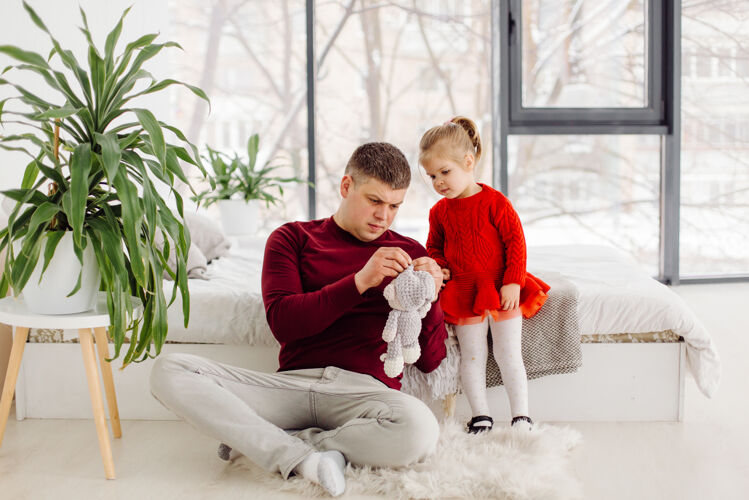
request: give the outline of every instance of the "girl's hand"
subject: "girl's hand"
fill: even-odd
[[[508,311],[516,309],[519,305],[520,285],[515,283],[512,283],[505,285],[500,288],[501,304],[503,310]]]
[[[443,279],[442,283],[441,288],[444,288],[446,284],[446,281],[450,280],[451,274],[450,275],[450,270],[446,268],[442,268],[441,271]]]

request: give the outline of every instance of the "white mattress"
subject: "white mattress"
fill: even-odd
[[[532,273],[558,272],[575,284],[579,290],[579,320],[582,334],[642,333],[670,330],[685,339],[688,364],[700,390],[710,398],[720,384],[721,364],[713,342],[705,328],[679,296],[666,286],[652,278],[640,268],[632,258],[612,247],[575,245],[533,247],[528,249],[527,269]]]
[[[188,327],[184,327],[181,298],[179,294],[168,310],[168,340],[172,342],[207,343],[238,345],[278,345],[272,335],[265,317],[265,312],[261,294],[262,249],[238,250],[233,248],[228,255],[212,261],[209,265],[205,276],[208,280],[198,279],[188,279],[190,295],[190,317]],[[169,294],[174,282],[165,280],[165,292]]]
[[[557,272],[579,287],[579,315],[582,334],[640,333],[670,330],[683,337],[686,343],[689,367],[701,391],[708,397],[714,393],[720,381],[720,361],[710,336],[679,296],[649,276],[629,257],[615,249],[601,246],[574,246],[529,247],[527,269],[541,277]],[[208,267],[207,280],[191,279],[189,283],[191,300],[191,315],[188,328],[184,329],[179,298],[169,309],[169,340],[175,342],[268,345],[277,345],[266,322],[260,287],[260,277],[262,265],[262,248],[255,246],[249,249],[233,249],[229,255],[212,262]]]

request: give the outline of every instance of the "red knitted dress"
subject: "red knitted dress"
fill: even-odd
[[[432,207],[429,215],[430,229],[426,246],[428,254],[442,267],[450,269],[451,277],[441,294],[440,302],[447,322],[454,324],[470,324],[484,318],[488,310],[496,320],[507,313],[502,310],[499,291],[504,284],[516,283],[521,286],[520,299],[520,310],[525,318],[529,318],[537,312],[546,300],[549,286],[541,280],[526,272],[526,249],[522,225],[516,212],[509,201],[503,194],[489,186],[479,183],[482,189],[479,193],[466,198],[454,199],[443,198]]]

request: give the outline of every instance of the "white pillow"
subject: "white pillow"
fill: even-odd
[[[208,263],[215,259],[228,254],[231,244],[215,222],[208,217],[194,213],[185,212],[185,223],[189,231],[192,243],[196,245],[205,257]]]
[[[207,273],[207,262],[206,258],[199,248],[192,242],[188,250],[186,266],[188,278],[194,278],[207,280],[206,271]],[[176,273],[176,255],[174,249],[174,245],[170,237],[170,253],[167,262],[168,267]],[[154,244],[159,250],[163,250],[164,243],[161,231],[156,231],[154,239]],[[164,271],[164,278],[169,280],[173,279],[169,275],[167,271]]]

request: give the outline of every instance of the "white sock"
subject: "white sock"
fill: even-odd
[[[472,411],[472,416],[489,415],[489,408],[486,389],[486,365],[488,353],[487,330],[486,321],[478,324],[466,325],[456,325],[455,330],[458,340],[461,354],[460,365],[460,372],[461,384]],[[478,422],[473,426],[491,426],[490,422]]]
[[[526,369],[522,357],[521,345],[522,335],[522,316],[497,322],[490,320],[489,323],[492,334],[493,346],[493,353],[499,367],[509,400],[512,417],[523,416],[528,416],[528,385]]]
[[[341,495],[345,489],[345,479],[344,472],[346,464],[344,456],[339,452],[335,450],[321,452],[314,452],[308,456],[294,468],[294,472],[311,481],[320,485],[332,496],[336,497]]]

